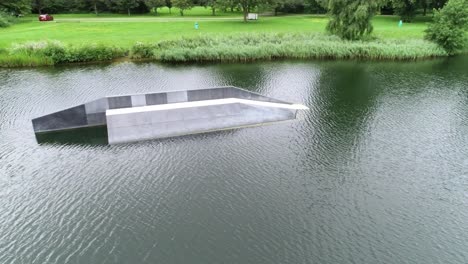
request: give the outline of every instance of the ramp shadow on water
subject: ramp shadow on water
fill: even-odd
[[[88,127],[84,128],[72,129],[64,131],[58,131],[54,132],[40,133],[36,134],[36,139],[39,144],[66,144],[89,145],[108,145],[107,126],[99,126],[97,127]]]
[[[35,134],[36,138],[38,144],[53,144],[76,145],[108,145],[108,135],[106,126],[100,126],[96,127],[89,127],[59,131],[40,133]],[[242,129],[250,129],[261,125],[251,126],[246,127],[222,130],[191,134],[189,135],[182,135],[164,138],[146,140],[124,143],[124,145],[129,144],[137,144],[146,142],[159,141],[164,142],[176,140],[201,139],[208,136],[212,137],[225,136],[233,134]],[[275,125],[273,124],[264,124],[267,125]],[[276,123],[282,123],[281,121]]]

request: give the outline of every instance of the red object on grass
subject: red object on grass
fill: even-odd
[[[42,14],[40,15],[39,16],[39,21],[52,21],[54,20],[53,16],[46,14]]]

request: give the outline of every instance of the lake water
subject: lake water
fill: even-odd
[[[468,56],[416,62],[277,62],[267,63],[170,66],[152,63],[0,70],[0,263],[256,263],[468,263]],[[108,95],[201,88],[222,85],[234,85],[282,100],[305,104],[310,110],[299,115],[298,120],[273,125],[112,146],[103,144],[100,133],[56,135],[37,142],[30,123],[32,118]]]

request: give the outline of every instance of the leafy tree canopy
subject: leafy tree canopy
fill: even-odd
[[[194,3],[190,0],[172,0],[172,5],[178,8],[179,8],[181,16],[185,15],[184,14],[183,12],[186,10],[190,10],[194,5]]]
[[[463,49],[468,41],[466,35],[468,28],[468,0],[449,0],[445,6],[439,11],[435,11],[433,24],[432,22],[426,31],[425,38],[438,44],[446,50],[450,54],[454,54]]]
[[[147,7],[151,10],[155,10],[154,11],[157,15],[157,8],[159,8],[165,6],[166,6],[166,0],[145,0],[144,2]]]
[[[31,9],[31,1],[29,0],[0,0],[0,11],[3,11],[11,13],[20,14],[29,13]]]

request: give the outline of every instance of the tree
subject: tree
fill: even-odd
[[[328,3],[328,7],[330,19],[326,29],[330,32],[344,39],[353,40],[360,39],[372,32],[373,28],[371,21],[372,18],[380,7],[379,0],[330,0]]]
[[[300,5],[304,6],[304,1],[302,0],[276,0],[272,1],[274,13],[275,17],[277,15],[279,11],[283,11],[286,9],[293,9],[297,6]]]
[[[73,4],[74,4],[71,0],[70,3],[66,0],[44,0],[44,8],[47,13],[58,13],[67,11],[73,9]]]
[[[304,3],[306,12],[311,13],[322,14],[327,12],[327,6],[320,2],[316,0],[305,0],[305,2]]]
[[[172,4],[180,10],[180,15],[183,16],[184,14],[183,12],[186,10],[190,10],[193,6],[194,5],[192,1],[190,0],[172,0]]]
[[[260,5],[272,5],[274,4],[274,0],[238,0],[238,4],[241,8],[242,9],[244,22],[247,22],[247,17],[250,12]]]
[[[41,14],[44,12],[49,13],[56,13],[62,11],[66,8],[66,5],[68,7],[67,3],[63,2],[66,0],[33,0],[32,2],[32,6],[34,10]]]
[[[466,34],[468,25],[468,0],[449,0],[445,6],[440,10],[435,10],[434,19],[425,32],[425,38],[436,43],[442,47],[451,55],[455,54],[459,51],[462,50],[467,42]]]
[[[31,10],[31,1],[29,0],[0,0],[0,11],[6,11],[11,13],[20,14],[29,13]]]
[[[431,1],[431,5],[433,9],[434,8],[438,10],[442,8],[447,2],[447,0],[429,0]]]
[[[166,6],[167,6],[169,10],[169,14],[171,14],[171,10],[173,6],[173,5],[171,0],[165,0],[166,4]]]
[[[222,9],[223,12],[227,12],[227,11],[229,8],[232,13],[234,11],[234,7],[235,9],[238,5],[238,1],[236,0],[217,0],[218,5],[220,9]]]
[[[207,6],[211,8],[212,14],[214,17],[216,14],[216,9],[221,6],[221,2],[218,0],[207,0],[202,2],[202,4],[205,6]]]
[[[418,7],[418,1],[416,0],[392,0],[392,3],[395,13],[400,16],[401,20],[405,22],[411,22],[414,18],[416,16],[416,12]]]
[[[427,10],[433,8],[431,9],[435,9],[439,10],[440,9],[446,4],[447,0],[417,0],[419,1],[418,5],[423,8],[423,13],[424,17],[427,13]]]
[[[157,9],[166,5],[166,0],[145,0],[145,4],[150,10],[154,10],[154,13],[157,14]]]
[[[88,0],[85,2],[85,6],[91,7],[96,15],[97,16],[99,12],[98,7],[98,6],[103,4],[105,2],[102,0]]]
[[[419,4],[423,9],[423,16],[426,16],[427,12],[427,10],[431,4],[432,0],[419,0]]]
[[[38,14],[42,14],[42,10],[44,5],[43,2],[45,1],[41,0],[33,0],[31,4],[31,7],[36,11],[37,11]]]
[[[127,11],[127,12],[130,17],[131,13],[131,9],[138,7],[140,3],[139,4],[140,0],[113,0],[115,1],[110,1],[111,3],[112,4],[116,6],[114,7],[120,11]]]

